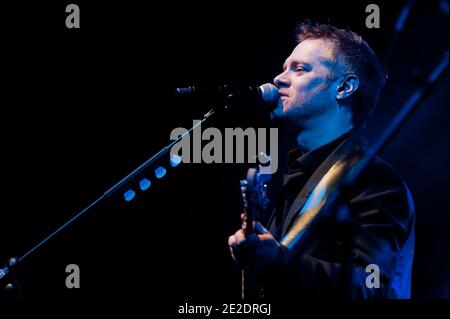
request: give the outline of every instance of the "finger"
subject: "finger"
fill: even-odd
[[[241,219],[244,223],[247,219],[247,214],[246,213],[242,213],[240,216]]]
[[[266,233],[264,234],[258,234],[257,236],[260,242],[261,241],[272,240],[273,238],[273,237],[269,232],[268,234]]]
[[[230,247],[234,247],[238,244],[236,244],[236,239],[234,235],[230,235],[232,236],[229,236],[228,240],[228,244]]]
[[[234,250],[230,245],[230,254],[233,260],[237,261],[237,259],[234,254]]]
[[[235,241],[236,245],[239,245],[246,241],[246,237],[244,232],[245,231],[241,229],[237,231],[234,236],[235,236]]]

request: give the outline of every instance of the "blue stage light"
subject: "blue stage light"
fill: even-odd
[[[132,189],[128,190],[123,194],[125,201],[129,202],[130,201],[134,198],[136,193],[132,190],[130,190]]]
[[[175,167],[181,163],[182,158],[178,155],[174,154],[175,155],[172,155],[170,159],[170,163],[172,167]]]
[[[155,174],[158,179],[160,179],[165,176],[166,172],[166,169],[165,168],[160,166],[161,167],[156,168],[155,170]]]
[[[140,189],[143,191],[147,190],[151,185],[151,181],[145,178],[143,179],[139,182]]]

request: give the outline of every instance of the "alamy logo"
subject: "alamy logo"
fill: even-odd
[[[183,138],[170,149],[170,157],[180,157],[183,163],[252,163],[258,163],[270,167],[270,173],[276,173],[278,166],[278,128],[269,128],[269,135],[270,155],[267,151],[267,128],[255,128],[225,128],[225,137],[223,138],[222,133],[219,129],[212,127],[207,128],[202,133],[200,120],[194,120],[194,128],[192,131],[192,149],[191,146],[191,136],[187,129],[181,127],[173,129],[170,135],[170,140],[175,140],[181,137]],[[208,142],[202,148],[202,141]]]
[[[380,288],[380,271],[378,265],[374,264],[370,264],[366,266],[366,273],[370,274],[367,276],[365,281],[366,287],[370,289],[375,288]]]
[[[68,264],[65,269],[68,274],[65,281],[66,287],[70,289],[75,288],[80,288],[80,269],[78,265],[74,264]]]
[[[370,13],[367,17],[365,23],[367,28],[371,29],[372,28],[380,28],[380,9],[378,5],[374,4],[368,4],[366,8],[366,13]]]
[[[70,29],[75,28],[80,28],[80,10],[78,5],[74,4],[70,4],[66,6],[65,12],[70,14],[67,16],[65,21],[66,27]]]

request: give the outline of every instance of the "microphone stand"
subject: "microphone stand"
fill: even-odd
[[[141,178],[154,167],[157,162],[165,155],[169,153],[172,147],[183,139],[187,135],[191,133],[196,127],[208,120],[211,116],[219,111],[224,111],[228,109],[228,107],[225,103],[218,106],[213,107],[205,114],[204,114],[202,119],[182,135],[159,151],[122,179],[111,187],[99,197],[93,201],[54,231],[40,241],[22,255],[17,257],[11,258],[8,261],[0,270],[0,290],[6,288],[9,290],[13,290],[12,279],[14,271],[17,269],[18,265],[22,264],[26,258],[35,252],[47,242],[67,228],[83,215],[103,201],[114,196],[120,191],[122,191],[128,187],[132,188],[137,182]],[[126,193],[123,194],[126,200]],[[171,166],[175,167],[177,164]]]

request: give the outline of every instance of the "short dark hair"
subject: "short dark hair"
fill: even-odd
[[[387,77],[386,73],[380,63],[374,52],[363,38],[349,29],[341,29],[329,24],[321,24],[308,21],[299,23],[296,29],[296,37],[298,43],[308,39],[325,39],[331,42],[333,46],[334,63],[338,63],[344,71],[344,74],[355,74],[359,79],[360,85],[354,96],[354,102],[352,105],[352,118],[353,124],[357,127],[364,126],[367,120],[373,111],[378,101],[381,89],[385,84]]]

